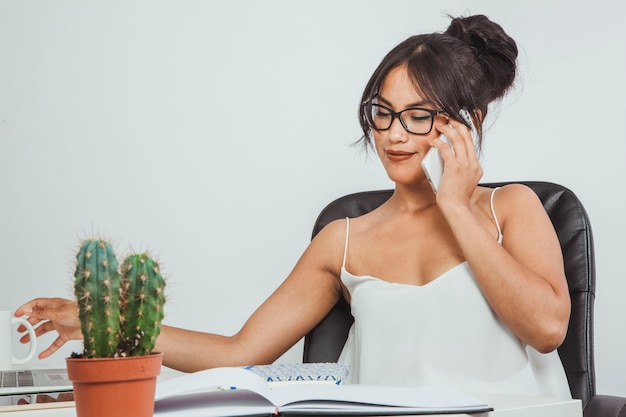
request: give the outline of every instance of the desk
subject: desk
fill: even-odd
[[[560,400],[552,398],[533,397],[499,394],[469,393],[482,400],[494,408],[493,412],[469,414],[455,414],[421,415],[421,417],[545,417],[582,417],[581,400]],[[75,408],[57,408],[55,409],[25,410],[10,412],[0,412],[0,417],[76,417]],[[163,381],[181,374],[168,368],[163,368],[162,374],[158,377],[158,381]]]
[[[466,417],[470,416],[477,417],[582,417],[581,403],[580,400],[558,400],[546,398],[536,398],[507,395],[486,394],[478,396],[493,407],[494,411],[486,413],[470,414],[446,414],[447,417]],[[58,409],[32,410],[0,413],[0,417],[75,417],[75,412],[73,408],[60,408]],[[423,416],[424,417],[435,417],[434,415]],[[436,417],[442,417],[442,415],[437,415]]]

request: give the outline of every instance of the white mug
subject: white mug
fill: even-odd
[[[36,352],[36,334],[31,324],[26,319],[14,317],[10,311],[0,311],[0,370],[9,370],[13,368],[13,365],[18,365],[23,364],[31,360],[34,356]],[[30,337],[30,348],[27,355],[24,358],[16,359],[12,352],[12,343],[14,330],[14,326],[18,324],[23,324],[26,328]]]

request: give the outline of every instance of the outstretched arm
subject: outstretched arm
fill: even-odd
[[[274,293],[256,310],[237,334],[229,336],[200,332],[167,326],[163,326],[154,351],[164,352],[164,366],[188,372],[220,366],[230,366],[271,363],[283,354],[309,331],[329,312],[341,295],[341,286],[339,278],[345,226],[340,221],[327,226],[311,243],[290,274]],[[69,340],[82,340],[77,306],[74,301],[57,298],[37,298],[16,309],[15,316],[28,316],[29,322],[35,326],[37,337],[54,330],[58,333],[57,339],[39,355],[41,359],[48,357]],[[20,338],[23,343],[28,341],[27,335]],[[18,328],[21,333],[25,328]]]
[[[238,333],[232,336],[223,336],[168,327],[164,327],[155,349],[165,353],[164,362],[169,367],[189,372],[214,367],[272,363],[311,330],[330,310],[341,296],[341,287],[339,279],[343,249],[345,222],[339,221],[329,225],[317,235],[287,278],[277,289],[252,315]]]

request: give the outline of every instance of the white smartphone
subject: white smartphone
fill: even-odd
[[[440,181],[442,177],[444,168],[444,162],[438,149],[433,146],[424,157],[421,163],[424,172],[434,192],[436,193],[438,189]],[[461,109],[459,116],[469,124],[471,128],[471,132],[474,145],[476,148],[477,142],[476,131],[469,112],[465,109]],[[441,134],[439,138],[444,142],[449,144],[449,145],[454,153],[454,150],[445,135]]]

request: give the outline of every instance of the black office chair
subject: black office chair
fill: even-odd
[[[573,398],[581,399],[584,410],[583,417],[626,417],[626,398],[613,396],[596,395],[595,382],[593,333],[593,312],[595,293],[595,265],[592,233],[587,214],[582,204],[572,191],[557,184],[545,182],[521,182],[533,189],[542,202],[556,230],[563,253],[566,274],[570,291],[572,306],[569,328],[563,344],[557,349],[565,370]],[[347,338],[348,331],[353,321],[348,304],[343,298],[320,323],[305,337],[303,362],[336,362]],[[333,220],[348,217],[356,217],[372,210],[384,203],[392,195],[392,190],[383,190],[350,194],[333,201],[320,213],[314,227],[313,236]],[[490,183],[481,185],[489,187],[501,186],[508,183]]]

